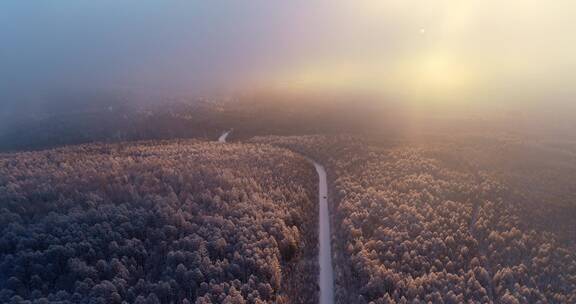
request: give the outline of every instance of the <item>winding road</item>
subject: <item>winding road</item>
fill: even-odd
[[[227,130],[229,131],[225,131],[218,139],[218,142],[222,143],[226,143],[227,138],[232,131],[233,130]]]
[[[319,247],[319,258],[318,258],[320,273],[319,272],[320,304],[334,304],[334,279],[331,248],[331,237],[329,212],[327,198],[327,176],[325,168],[322,165],[310,159],[309,160],[314,166],[319,177]],[[232,130],[224,132],[218,139],[218,142],[225,143],[228,136]]]

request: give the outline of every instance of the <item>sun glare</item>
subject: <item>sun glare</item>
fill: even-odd
[[[331,62],[311,64],[290,70],[276,77],[277,81],[276,87],[293,91],[306,91],[356,93],[368,93],[390,98],[400,98],[406,101],[420,103],[444,103],[459,102],[465,100],[477,83],[478,78],[474,76],[471,68],[466,66],[465,62],[448,53],[438,52],[428,52],[421,54],[413,54],[404,58],[399,58],[393,62],[386,61],[381,58],[365,58],[361,60],[352,60],[348,63]]]
[[[406,72],[401,79],[403,84],[403,89],[408,96],[416,101],[443,102],[451,102],[462,101],[472,89],[475,83],[471,69],[466,67],[464,63],[458,61],[456,57],[440,53],[432,52],[410,60],[403,68]]]

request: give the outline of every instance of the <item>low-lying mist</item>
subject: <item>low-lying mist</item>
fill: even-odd
[[[153,1],[70,1],[32,3],[8,0],[0,4],[0,112],[0,141],[4,146],[31,141],[71,143],[114,138],[118,140],[208,134],[213,131],[188,131],[192,126],[209,121],[219,128],[246,128],[245,136],[270,133],[367,132],[391,132],[413,137],[426,137],[429,132],[505,132],[530,136],[572,137],[575,126],[574,86],[570,83],[576,78],[575,43],[569,34],[575,27],[571,13],[575,5],[567,1],[548,3],[515,0],[502,3],[479,1],[357,1],[299,0],[281,3],[259,0],[247,2]],[[153,116],[161,131],[138,131],[140,124],[149,124]],[[61,132],[73,135],[74,140],[62,140]],[[175,115],[181,123],[174,127]]]

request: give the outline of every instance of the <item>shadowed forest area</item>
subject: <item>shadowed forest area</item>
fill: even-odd
[[[311,165],[303,158],[286,150],[258,144],[223,144],[193,141],[169,141],[108,145],[88,145],[36,152],[4,155],[0,157],[0,173],[0,303],[313,303],[317,295],[315,280],[317,275],[317,239],[316,176]]]

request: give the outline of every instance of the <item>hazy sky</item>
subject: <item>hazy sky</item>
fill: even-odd
[[[219,90],[265,88],[278,88],[294,90],[369,91],[393,98],[424,101],[446,100],[462,102],[548,102],[553,101],[572,102],[576,85],[576,4],[571,0],[314,0],[273,1],[269,0],[207,0],[203,1],[145,0],[1,0],[0,5],[0,102],[6,104],[18,96],[56,89],[126,89],[149,92],[205,94]]]

